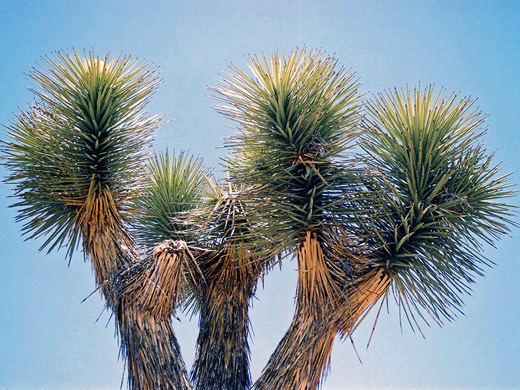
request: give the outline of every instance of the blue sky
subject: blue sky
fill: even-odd
[[[0,123],[7,124],[19,107],[25,107],[32,100],[31,83],[25,75],[41,56],[57,50],[93,50],[99,55],[124,53],[158,64],[164,81],[148,107],[150,113],[163,113],[169,123],[157,131],[155,150],[187,150],[205,158],[206,164],[219,170],[219,159],[224,156],[223,138],[233,133],[230,123],[217,114],[207,86],[215,86],[230,61],[244,68],[247,54],[271,54],[277,50],[289,52],[297,47],[318,48],[335,55],[342,65],[355,71],[361,80],[363,93],[376,93],[388,88],[431,84],[478,99],[478,106],[488,115],[488,131],[484,140],[489,152],[497,150],[495,158],[507,172],[520,170],[520,22],[520,1],[271,1],[236,0],[179,2],[171,1],[40,1],[2,0],[0,18],[0,73],[4,79],[0,94]],[[40,241],[22,241],[19,224],[14,223],[15,210],[8,208],[10,187],[0,184],[0,389],[119,389],[123,371],[112,324],[97,294],[82,303],[95,287],[90,265],[76,254],[68,268],[64,251],[48,255],[38,251]],[[520,304],[520,273],[516,243],[520,230],[515,229],[494,248],[486,248],[486,255],[498,264],[474,285],[472,296],[465,296],[465,315],[442,327],[423,327],[425,338],[405,327],[401,330],[396,309],[382,314],[369,349],[365,348],[373,325],[369,317],[353,336],[363,364],[359,363],[350,343],[337,342],[332,359],[332,369],[323,389],[520,389]],[[253,377],[257,376],[291,321],[296,277],[295,263],[286,263],[281,271],[272,271],[251,310],[253,327],[252,358]],[[198,320],[184,318],[174,324],[187,364],[192,365]],[[514,182],[520,182],[520,174],[513,174]],[[6,170],[0,166],[0,175],[5,178]]]

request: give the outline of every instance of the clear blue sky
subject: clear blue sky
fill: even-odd
[[[2,0],[0,10],[0,74],[3,78],[0,93],[0,123],[7,124],[19,107],[23,108],[32,100],[30,80],[24,75],[40,57],[56,50],[93,49],[99,55],[125,53],[160,65],[164,81],[148,108],[151,113],[163,113],[170,122],[157,132],[156,149],[188,150],[205,158],[207,164],[218,169],[219,160],[224,154],[222,138],[232,133],[229,123],[214,111],[207,86],[215,85],[230,61],[244,68],[246,55],[290,51],[296,47],[319,48],[334,54],[344,66],[357,72],[366,93],[375,93],[387,88],[431,84],[478,98],[478,106],[489,115],[486,142],[489,152],[497,149],[496,162],[503,162],[505,172],[520,170],[520,1],[338,1],[245,0],[195,1],[44,1]],[[124,365],[117,361],[118,350],[113,327],[98,295],[80,303],[95,288],[90,266],[78,253],[67,268],[64,251],[47,255],[37,251],[41,242],[23,242],[11,208],[10,190],[4,183],[0,184],[0,389],[16,390],[35,389],[119,389]],[[422,328],[426,339],[406,328],[401,331],[396,309],[382,315],[369,349],[364,349],[373,324],[368,319],[354,336],[363,364],[359,363],[350,343],[336,343],[331,371],[323,389],[520,389],[520,271],[517,246],[520,230],[516,229],[497,244],[499,249],[487,248],[486,255],[498,265],[475,284],[472,296],[465,296],[465,315],[439,329],[436,325]],[[260,290],[251,315],[255,334],[252,344],[252,370],[256,378],[292,318],[296,271],[294,263],[286,263],[282,272],[275,271],[267,277],[264,290]],[[188,367],[192,363],[198,322],[184,318],[175,326]],[[520,174],[514,174],[514,182],[520,182]],[[2,178],[7,172],[0,168]]]

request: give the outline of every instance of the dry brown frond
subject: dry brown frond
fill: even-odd
[[[343,234],[342,238],[330,236],[325,244],[316,235],[309,232],[301,242],[297,251],[299,269],[297,307],[291,326],[271,357],[266,367],[253,388],[257,390],[305,390],[318,389],[330,366],[331,354],[335,338],[338,333],[343,337],[349,337],[357,326],[383,295],[387,294],[391,281],[391,273],[384,267],[377,267],[371,262],[368,251],[353,242],[348,242],[347,236]],[[344,271],[339,265],[343,262],[348,263],[349,269]]]
[[[301,390],[318,389],[330,365],[330,356],[337,331],[334,327],[332,314],[337,306],[344,296],[340,281],[344,279],[345,273],[323,253],[323,244],[315,233],[307,232],[305,236],[299,243],[297,253],[298,268],[297,303],[296,311],[290,327],[272,355],[266,367],[258,380],[254,385],[254,389],[261,390]]]
[[[97,284],[107,286],[106,282],[121,268],[128,265],[129,260],[127,256],[135,251],[135,243],[123,225],[124,220],[110,191],[96,191],[86,198],[82,206],[78,209],[74,223],[77,229],[81,231],[85,256],[91,260],[95,275]],[[107,301],[109,296],[105,290]]]
[[[189,288],[200,288],[204,278],[196,260],[184,241],[166,240],[154,248],[152,254],[139,263],[125,270],[120,275],[123,285],[122,295],[137,308],[141,311],[158,318],[169,317],[181,303]]]
[[[388,293],[392,278],[391,272],[385,266],[380,266],[371,269],[364,275],[358,278],[353,286],[349,287],[347,294],[347,299],[335,311],[335,319],[334,324],[340,334],[343,338],[351,336],[357,327],[380,299]]]
[[[303,239],[299,242],[297,250],[298,273],[297,292],[297,306],[308,315],[319,315],[324,307],[331,304],[342,295],[341,287],[338,281],[342,279],[344,274],[342,270],[336,266],[333,262],[328,261],[324,253],[322,244],[315,233],[308,231]]]

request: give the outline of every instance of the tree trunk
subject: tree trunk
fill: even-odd
[[[201,259],[203,273],[207,284],[203,294],[200,315],[196,357],[191,374],[194,385],[198,390],[248,390],[251,384],[250,369],[250,353],[248,341],[250,323],[248,311],[250,299],[254,292],[262,268],[260,263],[244,259],[245,253],[235,253],[236,247],[231,245],[226,250],[215,255]]]
[[[336,335],[349,337],[361,320],[382,296],[387,292],[390,285],[390,274],[385,267],[368,268],[356,276],[356,282],[347,287],[345,292],[341,287],[341,280],[345,283],[346,275],[327,259],[322,250],[322,245],[315,235],[308,233],[305,239],[300,242],[297,255],[299,268],[297,307],[290,327],[272,355],[261,375],[252,388],[256,390],[315,390],[319,388],[330,366],[332,349]]]

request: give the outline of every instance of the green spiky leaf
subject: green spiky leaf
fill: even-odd
[[[190,233],[194,228],[180,217],[188,211],[201,206],[202,195],[206,192],[210,182],[210,170],[203,166],[203,160],[186,154],[182,152],[177,155],[166,153],[155,156],[150,162],[145,172],[144,189],[135,200],[134,205],[138,216],[135,220],[135,233],[142,244],[150,248],[164,240],[181,240],[190,241]]]
[[[374,181],[368,186],[375,196],[374,205],[361,222],[378,254],[379,261],[395,273],[393,288],[400,306],[406,310],[421,308],[437,321],[454,318],[453,310],[460,310],[461,294],[468,293],[475,277],[483,274],[483,267],[492,264],[482,255],[481,243],[492,244],[501,235],[507,232],[514,212],[513,206],[502,202],[515,194],[510,190],[509,175],[499,176],[499,166],[493,165],[481,142],[484,131],[484,116],[473,108],[473,102],[467,98],[460,99],[455,95],[444,96],[443,92],[435,94],[432,86],[425,89],[388,91],[375,97],[368,105],[367,129],[364,146],[370,157],[366,160]]]
[[[269,58],[251,57],[248,65],[253,76],[249,76],[236,67],[231,65],[232,74],[224,74],[224,79],[216,90],[225,105],[218,107],[219,111],[238,123],[238,134],[229,139],[228,145],[233,152],[227,163],[233,180],[251,189],[248,201],[251,205],[249,209],[258,211],[256,217],[271,240],[285,243],[294,249],[295,237],[301,237],[309,230],[320,230],[332,214],[347,214],[345,196],[352,181],[352,165],[345,162],[345,152],[359,133],[358,120],[359,97],[357,93],[358,85],[353,74],[337,65],[337,60],[318,51],[295,50],[288,55],[276,54]]]
[[[31,237],[47,236],[43,246],[50,250],[68,244],[70,255],[79,242],[79,228],[77,222],[79,210],[92,195],[107,191],[121,210],[124,201],[135,194],[141,186],[139,178],[146,157],[144,151],[149,147],[152,131],[162,123],[159,118],[146,115],[143,110],[158,84],[157,69],[146,63],[122,56],[100,58],[91,53],[83,56],[75,52],[68,54],[58,52],[42,59],[42,64],[34,68],[29,76],[37,83],[36,102],[18,115],[7,128],[10,140],[2,143],[5,164],[10,171],[7,181],[15,186],[15,195],[20,199],[14,206],[19,208],[18,220],[24,221],[23,232]],[[112,218],[108,215],[100,218]]]

